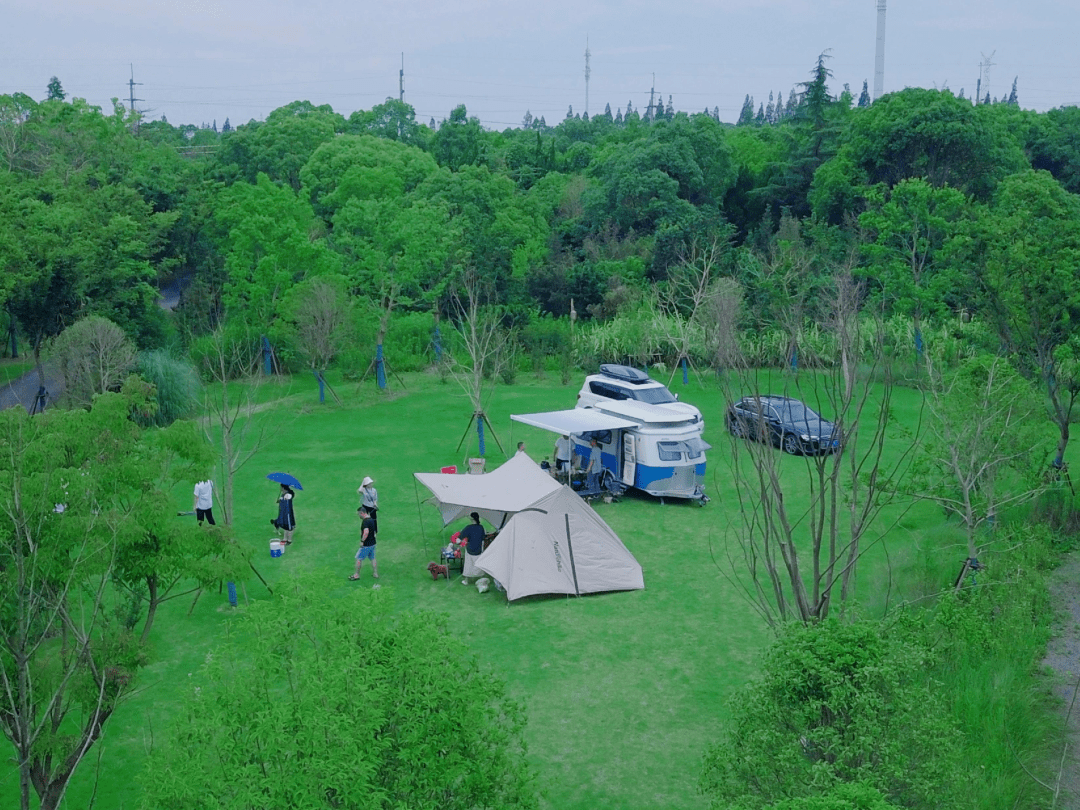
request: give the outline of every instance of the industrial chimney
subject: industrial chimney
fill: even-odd
[[[876,46],[875,77],[873,99],[877,99],[883,94],[884,76],[885,38],[886,0],[877,0],[877,29]]]

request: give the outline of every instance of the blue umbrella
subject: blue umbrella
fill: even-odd
[[[298,490],[303,490],[303,488],[299,481],[293,476],[289,474],[280,472],[274,472],[266,476],[266,478],[272,481],[292,487]]]

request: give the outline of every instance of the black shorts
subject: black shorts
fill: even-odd
[[[561,459],[556,459],[556,470],[560,471],[564,470],[568,468],[570,463],[569,460]]]
[[[198,523],[202,523],[204,519],[211,525],[216,525],[212,512],[212,509],[195,509]]]

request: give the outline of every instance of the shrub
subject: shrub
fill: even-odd
[[[119,326],[104,317],[92,315],[78,321],[63,331],[54,341],[51,354],[63,375],[65,383],[65,398],[76,407],[88,407],[94,395],[118,390],[135,364],[136,356],[135,345]]]
[[[860,783],[875,789],[900,806],[931,809],[957,806],[952,790],[962,782],[959,759],[959,735],[925,674],[932,662],[929,649],[904,621],[887,630],[869,621],[844,624],[832,620],[811,626],[796,625],[786,628],[764,659],[762,678],[744,689],[731,704],[731,719],[724,739],[706,753],[701,786],[717,808],[733,805],[759,808],[786,798],[822,796],[843,783]]]
[[[253,603],[237,628],[191,680],[188,697],[164,743],[154,748],[146,774],[144,806],[153,808],[258,807],[267,810],[292,808],[435,807],[454,810],[479,807],[536,808],[533,777],[523,754],[524,711],[506,695],[503,680],[483,670],[449,631],[447,618],[421,612],[393,612],[384,592],[363,591],[327,600],[321,580],[312,579],[277,587],[272,601]]]
[[[157,407],[152,422],[160,426],[167,426],[176,420],[191,417],[198,409],[201,386],[198,373],[190,363],[171,356],[165,351],[161,349],[139,353],[137,371],[144,380],[154,385]]]

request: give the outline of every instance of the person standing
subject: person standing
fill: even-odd
[[[588,466],[586,470],[587,476],[587,492],[594,493],[599,490],[600,478],[602,471],[602,451],[595,436],[590,439],[590,450]]]
[[[212,512],[213,482],[208,479],[196,483],[193,492],[193,509],[196,514],[198,524],[201,525],[205,519],[210,525],[217,525]]]
[[[463,584],[467,584],[468,578],[481,576],[482,572],[475,563],[483,551],[483,543],[485,536],[485,532],[480,522],[480,515],[474,511],[470,515],[473,522],[460,531],[460,536],[466,540],[465,554],[463,562]]]
[[[365,476],[357,493],[361,496],[361,507],[365,509],[369,514],[370,518],[375,522],[375,529],[377,533],[377,529],[378,494],[371,477]]]
[[[555,443],[554,450],[555,468],[557,472],[568,472],[571,459],[571,441],[569,436],[564,434],[559,437]]]
[[[526,446],[524,441],[517,442],[517,448],[516,455],[521,455],[526,454]]]
[[[357,552],[354,574],[348,578],[353,581],[360,579],[360,573],[364,559],[371,559],[373,578],[378,579],[377,564],[375,554],[377,528],[374,519],[365,507],[361,506],[357,511],[362,520],[361,527],[361,545]]]
[[[272,522],[275,526],[283,531],[283,538],[282,542],[286,545],[291,544],[293,532],[295,528],[295,516],[293,504],[294,492],[290,486],[281,483],[281,489],[278,501],[278,518]]]

